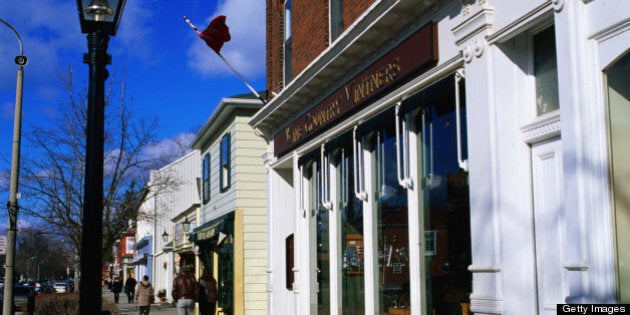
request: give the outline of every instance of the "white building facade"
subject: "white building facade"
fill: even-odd
[[[630,41],[630,3],[623,0],[526,0],[520,1],[494,0],[430,1],[374,1],[337,37],[330,37],[330,44],[300,72],[286,77],[282,89],[269,88],[274,97],[248,122],[269,142],[264,162],[268,171],[268,267],[269,314],[533,314],[555,314],[558,303],[630,303],[630,251],[623,245],[629,242],[630,198],[627,188],[630,170],[622,161],[630,157],[630,91],[628,82]],[[285,17],[300,15],[305,2],[293,0],[284,2]],[[348,1],[330,1],[328,18],[333,19]],[[287,40],[282,62],[299,54],[287,54]],[[268,16],[279,7],[268,1]],[[297,37],[301,27],[295,23],[290,28]]]
[[[141,245],[147,243],[150,249],[145,256],[145,251],[137,252],[135,256],[137,278],[147,274],[155,289],[156,294],[163,289],[166,293],[166,299],[170,301],[173,280],[180,267],[186,265],[195,267],[196,261],[192,248],[192,244],[188,239],[187,233],[183,230],[182,223],[188,218],[191,230],[195,228],[199,207],[199,188],[197,182],[200,170],[199,152],[193,149],[191,152],[158,170],[151,171],[150,180],[148,184],[149,190],[146,200],[141,206],[141,212],[144,217],[140,217],[137,223],[137,232],[136,237]],[[149,270],[150,274],[145,273]]]
[[[199,152],[201,160],[199,172],[201,192],[200,225],[192,231],[190,238],[194,243],[199,259],[199,276],[207,269],[216,279],[218,296],[217,309],[219,314],[233,315],[246,314],[268,314],[266,286],[267,236],[266,195],[266,174],[260,158],[267,148],[264,140],[256,136],[252,128],[247,123],[251,116],[262,107],[262,101],[243,95],[222,99],[215,110],[202,127],[193,141],[192,147]]]

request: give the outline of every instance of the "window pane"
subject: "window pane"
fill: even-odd
[[[407,191],[398,184],[396,164],[396,139],[393,125],[389,125],[387,129],[382,130],[377,133],[374,153],[376,161],[376,188],[378,193],[376,202],[378,255],[378,292],[380,297],[378,314],[394,314],[398,312],[408,310],[410,305],[410,283],[408,229],[408,212]]]
[[[291,24],[292,8],[291,0],[286,0],[285,3],[285,32],[284,37],[285,41],[291,38],[292,26]]]
[[[230,187],[231,174],[230,155],[230,135],[226,134],[221,140],[220,151],[220,182],[221,192],[223,192]]]
[[[336,159],[336,168],[337,172],[336,176],[338,189],[337,196],[340,212],[342,265],[341,272],[341,308],[344,315],[362,315],[365,313],[364,266],[364,250],[365,250],[363,233],[363,203],[355,197],[354,190],[353,173],[354,175],[353,165],[352,148],[349,146],[340,150],[339,155]]]
[[[343,0],[332,0],[330,3],[330,28],[331,40],[334,41],[343,31],[344,24],[343,21]]]
[[[472,277],[467,268],[471,263],[469,191],[467,173],[460,170],[457,162],[456,143],[455,115],[452,108],[445,113],[437,111],[433,106],[425,109],[418,119],[422,142],[419,155],[424,160],[418,163],[423,166],[422,176],[425,184],[419,197],[423,213],[421,217],[424,237],[423,269],[426,278],[423,284],[425,314],[462,314],[462,307],[469,302],[468,296],[472,289]],[[465,117],[465,108],[462,108],[462,116]]]
[[[292,17],[292,9],[291,0],[285,0],[285,19],[284,50],[284,84],[286,85],[292,78],[292,69],[291,65],[292,61],[292,47],[291,42],[292,34],[292,25],[291,21]]]
[[[553,26],[533,36],[534,73],[536,84],[536,97],[537,115],[542,115],[559,109],[558,82],[557,64],[555,38],[555,32]]]
[[[293,290],[294,276],[295,276],[294,271],[294,235],[292,234],[287,237],[285,241],[286,254],[285,267],[286,265],[285,276],[286,288],[289,290]]]
[[[305,176],[308,184],[308,215],[313,216],[315,220],[314,224],[315,240],[311,244],[311,253],[316,254],[316,273],[318,289],[317,290],[317,314],[330,314],[330,270],[329,247],[329,219],[328,210],[322,207],[321,173],[321,163],[314,161],[305,165],[306,169]]]

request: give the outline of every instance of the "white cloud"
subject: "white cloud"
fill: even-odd
[[[141,59],[148,60],[152,52],[149,40],[153,30],[148,26],[149,20],[153,18],[153,11],[149,9],[154,6],[156,1],[155,0],[145,1],[127,1],[124,10],[115,40],[120,45],[119,49],[123,50],[130,55]],[[112,51],[111,55],[119,55],[121,52]]]
[[[217,11],[207,17],[205,21],[192,21],[202,31],[212,19],[218,15],[223,15],[227,16],[226,23],[230,29],[231,40],[225,44],[221,51],[226,60],[240,73],[247,78],[259,76],[265,73],[265,1],[240,0],[225,0],[218,4]],[[232,74],[231,70],[224,64],[222,60],[196,36],[191,36],[192,42],[188,52],[188,65],[203,75],[215,75]]]
[[[156,168],[160,168],[165,165],[181,157],[190,152],[190,145],[195,136],[193,133],[180,133],[173,137],[164,139],[144,149],[141,154],[140,160],[149,161],[155,161],[157,165]]]
[[[143,148],[139,155],[132,158],[141,163],[141,167],[135,167],[129,170],[128,176],[137,180],[148,180],[149,172],[145,171],[148,169],[159,169],[185,155],[191,151],[190,145],[195,136],[193,133],[181,133],[173,137],[164,139]],[[127,153],[116,149],[105,153],[104,168],[104,175],[107,177],[112,175],[116,169],[115,164],[118,158],[126,159],[131,158]]]

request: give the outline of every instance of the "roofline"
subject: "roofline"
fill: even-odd
[[[195,150],[200,150],[201,144],[208,134],[212,134],[219,126],[216,122],[225,120],[238,109],[254,109],[258,110],[263,107],[264,104],[259,99],[241,98],[235,98],[232,97],[228,98],[222,98],[216,109],[210,117],[204,124],[199,131],[192,142],[191,147]]]

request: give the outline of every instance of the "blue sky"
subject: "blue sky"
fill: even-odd
[[[185,15],[202,30],[215,15],[226,15],[232,38],[222,49],[222,54],[249,82],[258,91],[265,89],[265,2],[261,0],[175,1],[151,0],[138,1],[128,0],[121,20],[117,35],[111,38],[108,51],[112,56],[112,64],[107,67],[111,75],[120,78],[125,72],[126,92],[131,99],[134,113],[158,118],[163,127],[159,131],[160,147],[167,151],[173,139],[182,138],[190,139],[211,114],[221,98],[249,92],[247,88],[181,18]],[[82,63],[83,54],[87,51],[87,39],[80,31],[76,3],[72,0],[1,0],[0,5],[0,17],[12,25],[21,36],[29,62],[25,69],[23,100],[22,135],[26,135],[30,127],[58,117],[58,105],[65,100],[64,90],[56,71],[72,66],[76,77],[75,82],[87,82],[88,66]],[[17,66],[12,62],[19,51],[17,39],[5,24],[0,24],[0,171],[9,172],[12,144]],[[0,191],[8,190],[8,183],[0,182]]]

